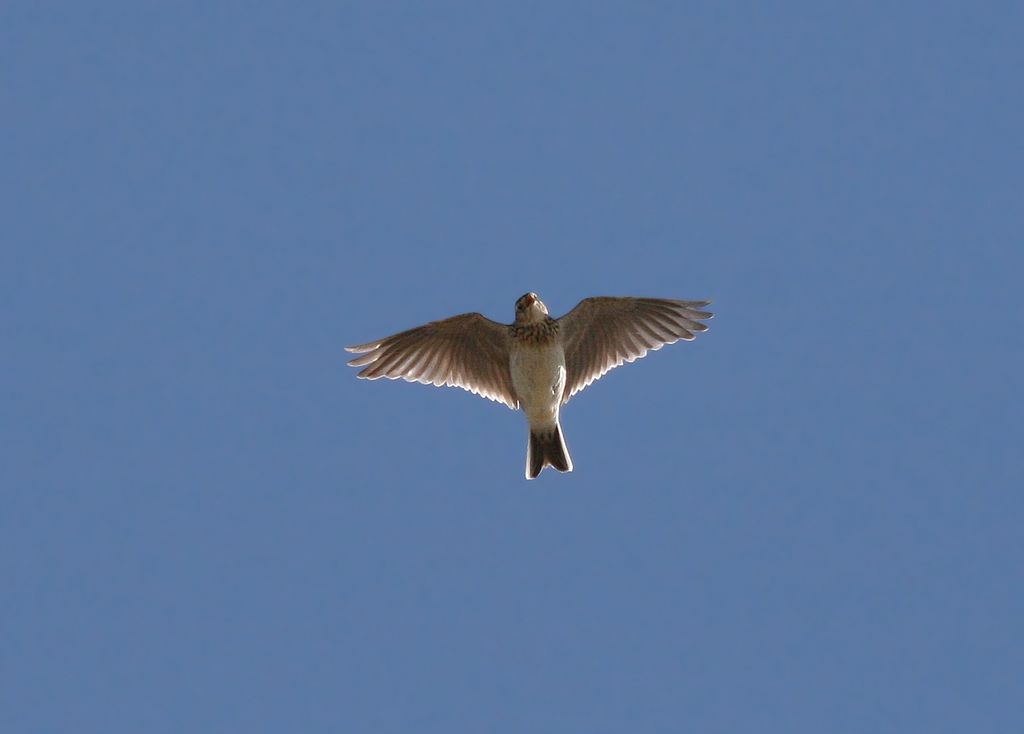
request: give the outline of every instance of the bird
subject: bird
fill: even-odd
[[[346,364],[362,368],[357,377],[371,380],[386,378],[439,386],[456,386],[524,413],[529,427],[525,473],[527,480],[536,478],[547,465],[561,472],[572,472],[573,465],[560,425],[560,410],[570,399],[612,369],[680,340],[690,341],[709,328],[704,322],[714,316],[704,309],[711,301],[632,297],[586,297],[565,315],[554,319],[537,293],[528,292],[516,300],[514,323],[502,324],[475,312],[457,315],[363,344],[346,347],[347,352],[360,354]]]

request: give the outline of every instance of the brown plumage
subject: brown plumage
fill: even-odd
[[[508,326],[490,320],[478,313],[467,313],[405,331],[377,341],[345,348],[351,352],[364,354],[347,362],[351,366],[366,366],[358,373],[358,377],[371,380],[383,377],[427,384],[456,386],[516,409],[520,407],[513,391],[508,359],[511,337]]]
[[[713,318],[712,313],[698,310],[708,305],[711,301],[685,301],[662,299],[623,297],[591,297],[583,300],[571,311],[559,319],[563,334],[567,375],[563,403],[615,367],[631,362],[678,340],[692,341],[697,334],[709,328],[699,321]]]
[[[427,384],[457,386],[526,413],[530,428],[526,473],[532,479],[548,464],[563,472],[573,470],[558,421],[560,405],[612,369],[679,340],[690,340],[708,327],[700,322],[713,317],[702,309],[711,302],[629,297],[595,297],[582,300],[572,311],[554,320],[536,294],[528,293],[516,302],[516,322],[507,326],[473,312],[434,322],[369,343],[346,348],[362,355],[349,361],[350,366],[363,367],[357,377],[368,379],[400,379]]]

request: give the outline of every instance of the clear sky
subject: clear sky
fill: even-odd
[[[3,336],[0,546],[0,729],[4,732],[418,732],[1024,732],[1024,565],[1021,428],[1024,113],[1021,3],[98,2],[0,4],[0,332]],[[524,417],[460,390],[357,380],[342,347],[468,310],[509,322],[516,297],[534,289],[558,315],[589,294],[715,299],[711,332],[611,373],[567,405],[562,422],[577,471],[524,481]]]

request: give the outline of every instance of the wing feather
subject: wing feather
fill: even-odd
[[[508,328],[477,313],[467,313],[412,329],[372,342],[345,348],[350,352],[361,354],[347,363],[351,366],[364,368],[356,376],[366,379],[389,378],[442,386],[456,386],[513,408],[518,408],[509,368],[510,338]]]
[[[620,297],[595,297],[585,299],[559,320],[565,348],[567,379],[563,395],[563,403],[612,369],[626,362],[631,362],[678,340],[692,341],[697,334],[709,328],[700,321],[712,318],[713,314],[702,310],[711,301],[686,301],[663,299]]]

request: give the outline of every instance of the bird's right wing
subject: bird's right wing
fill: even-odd
[[[706,331],[708,327],[699,321],[712,318],[712,313],[699,310],[711,301],[686,301],[663,299],[620,297],[594,297],[582,300],[576,307],[558,320],[565,350],[567,379],[562,398],[563,404],[573,396],[612,369],[626,362],[632,362],[652,351],[679,340],[693,340],[697,332]]]
[[[477,313],[467,313],[431,323],[376,341],[346,348],[350,352],[362,354],[348,362],[349,366],[364,367],[356,376],[366,379],[377,379],[383,377],[427,384],[456,386],[516,409],[519,405],[512,383],[509,364],[510,352],[510,336],[508,328]]]

